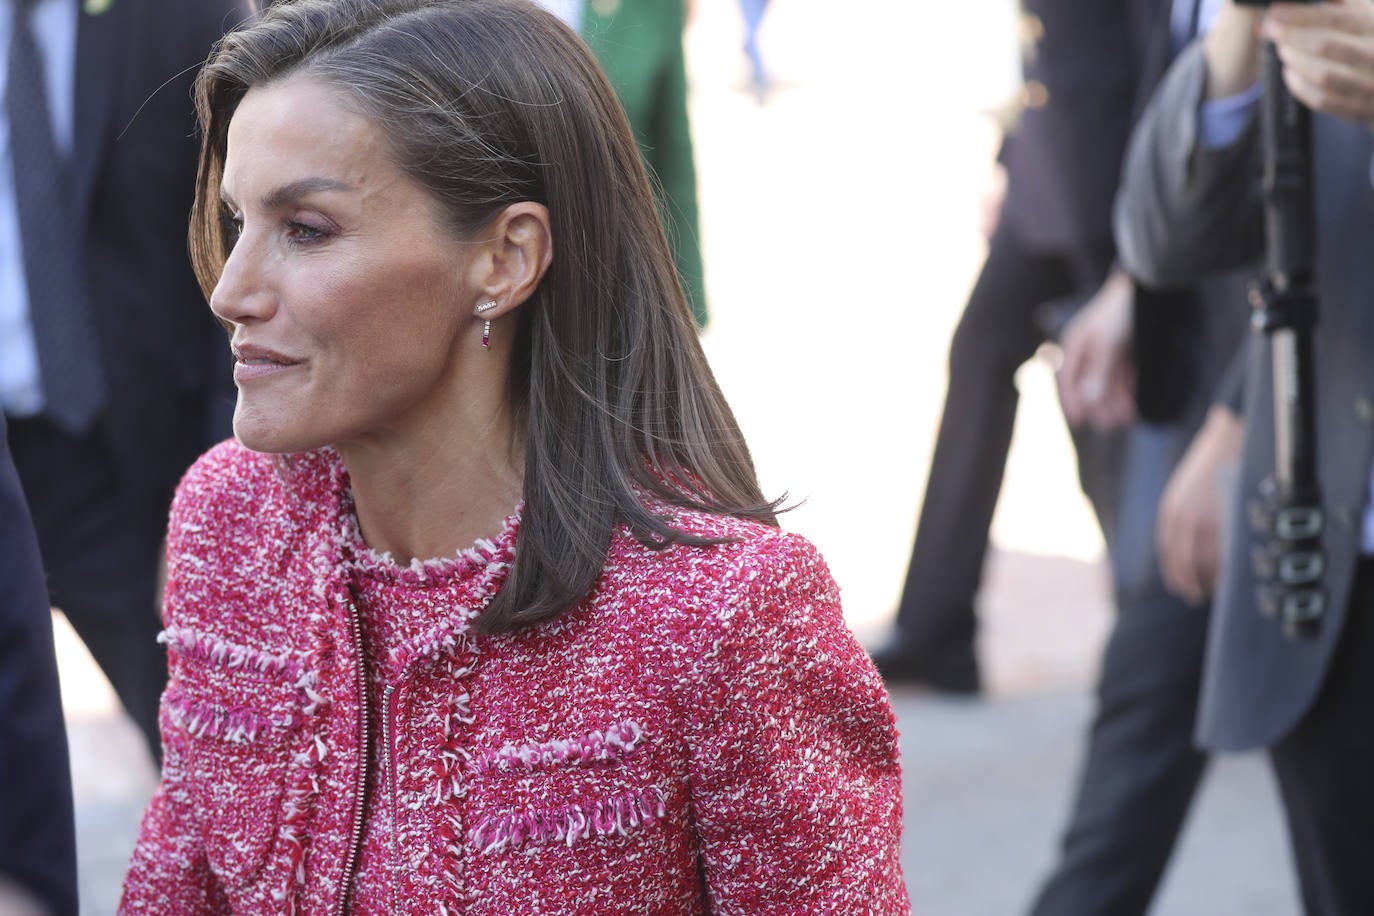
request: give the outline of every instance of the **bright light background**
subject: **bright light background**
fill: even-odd
[[[698,0],[688,48],[711,325],[705,337],[706,350],[753,448],[765,488],[807,500],[783,522],[818,543],[842,588],[849,621],[866,641],[880,640],[900,594],[944,393],[948,342],[984,255],[980,202],[1000,138],[991,114],[1017,91],[1019,80],[1016,4],[1010,0],[963,0],[953,3],[858,0],[825,9],[802,0],[773,0],[761,36],[779,87],[764,108],[743,91],[742,25],[734,2]],[[984,596],[984,652],[993,688],[1000,692],[1083,682],[1105,627],[1106,594],[1100,534],[1077,484],[1073,452],[1055,399],[1052,374],[1045,360],[1033,360],[1018,374],[1023,400],[992,535],[994,544]]]

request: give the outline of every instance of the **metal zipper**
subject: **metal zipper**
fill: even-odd
[[[361,848],[365,807],[366,779],[370,758],[371,737],[370,733],[365,651],[360,614],[354,602],[349,600],[351,630],[358,660],[357,686],[359,697],[359,729],[361,737],[361,752],[355,788],[352,837],[346,859],[338,904],[334,912],[339,916],[344,916],[350,896],[354,874]]]
[[[387,683],[384,688],[382,721],[384,752],[386,756],[386,763],[384,767],[388,807],[390,819],[389,840],[390,854],[389,869],[391,873],[390,882],[391,911],[396,913],[395,900],[395,891],[398,875],[396,865],[396,838],[397,828],[396,805],[396,780],[395,751],[392,739],[392,721],[393,711],[392,698],[396,689],[393,684]]]
[[[370,760],[370,732],[365,651],[360,614],[354,601],[348,603],[353,638],[359,661],[358,690],[360,701],[360,724],[362,759],[356,786],[352,838],[347,856],[336,916],[345,916],[362,840],[367,768]],[[396,689],[393,684],[387,683],[384,689],[382,725],[387,762],[383,770],[386,779],[391,818],[390,855],[393,872],[396,858],[395,757],[391,734],[393,706],[392,697]],[[391,883],[392,909],[395,912],[395,882],[393,873]],[[484,599],[479,610],[484,609],[494,596],[489,594]]]

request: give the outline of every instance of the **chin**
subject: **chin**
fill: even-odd
[[[268,417],[254,411],[245,410],[241,398],[234,414],[233,427],[235,436],[244,447],[255,452],[274,454],[296,454],[310,451],[328,443],[315,441],[308,435],[306,425],[289,419]]]

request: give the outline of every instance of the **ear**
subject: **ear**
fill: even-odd
[[[477,274],[473,279],[479,298],[473,310],[493,301],[496,306],[482,309],[481,318],[493,320],[508,314],[528,300],[542,280],[553,258],[553,246],[549,213],[544,205],[527,201],[511,205],[499,214],[484,233],[481,254],[472,264]]]

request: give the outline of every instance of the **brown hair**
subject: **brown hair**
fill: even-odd
[[[191,236],[192,261],[207,297],[216,283],[229,251],[219,197],[229,120],[249,88],[303,72],[342,91],[389,136],[396,165],[435,194],[458,233],[474,233],[514,202],[533,201],[548,207],[557,253],[537,292],[520,308],[507,391],[525,437],[524,508],[514,565],[505,585],[478,621],[483,630],[496,633],[549,620],[575,604],[601,575],[613,527],[622,523],[651,548],[714,542],[682,532],[643,503],[646,495],[669,505],[746,517],[774,525],[777,502],[763,499],[746,444],[703,355],[631,129],[609,84],[581,40],[555,17],[522,0],[285,0],[269,6],[259,19],[225,36],[198,77],[196,94],[203,135]]]

